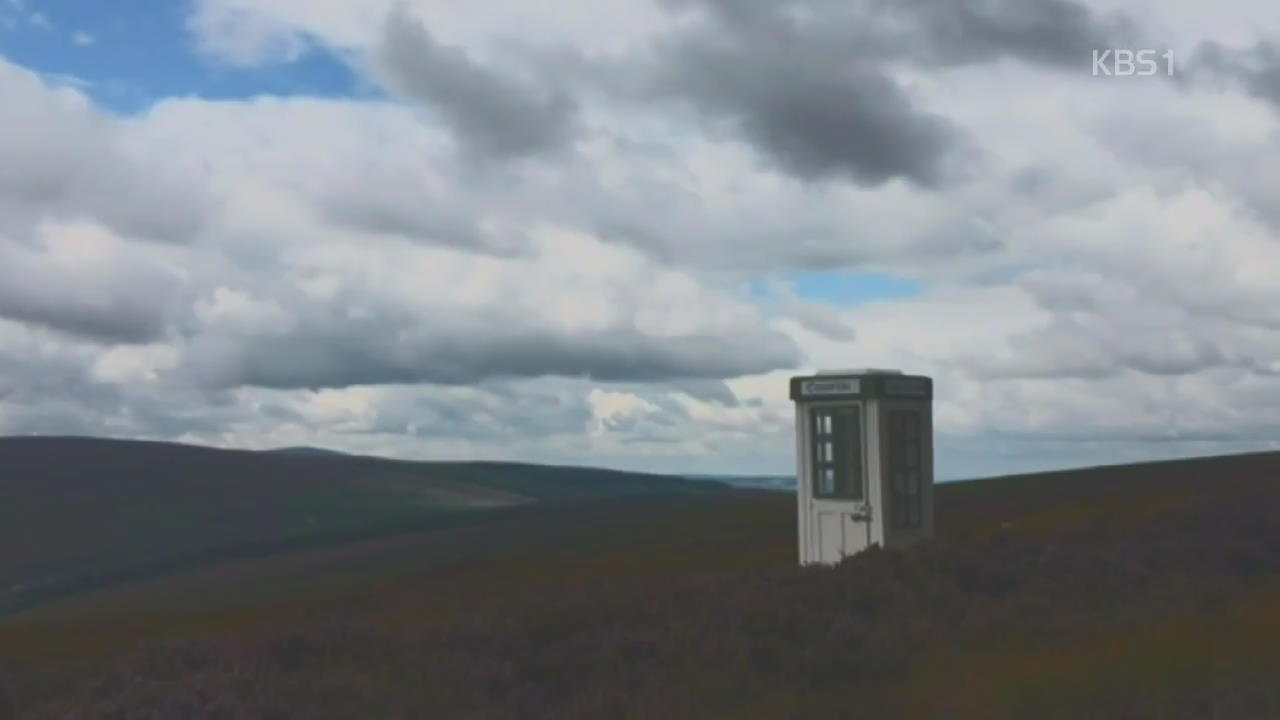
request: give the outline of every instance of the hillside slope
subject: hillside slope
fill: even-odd
[[[470,521],[530,503],[564,503],[659,492],[716,492],[723,487],[665,476],[582,468],[566,468],[505,463],[419,463],[332,454],[233,451],[173,444],[77,438],[0,438],[0,612],[93,586],[232,557],[252,556],[302,546]]]
[[[873,717],[965,718],[1192,717],[1273,718],[1280,714],[1280,508],[1280,455],[1255,455],[1108,468],[939,486],[939,540],[904,552],[871,551],[834,568],[796,569],[794,500],[769,492],[609,499],[578,506],[530,506],[494,522],[234,563],[188,575],[87,595],[0,621],[0,687],[8,674],[10,704],[37,719],[169,712],[196,719],[230,716],[538,718]]]

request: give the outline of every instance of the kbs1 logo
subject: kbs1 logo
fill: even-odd
[[[1174,50],[1167,50],[1161,53],[1153,49],[1093,49],[1092,54],[1092,75],[1097,76],[1152,76],[1162,72],[1168,76],[1174,75]]]

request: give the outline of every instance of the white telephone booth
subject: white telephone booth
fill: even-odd
[[[927,376],[906,375],[896,370],[867,369],[824,372],[791,379],[790,395],[796,406],[799,554],[801,564],[833,564],[872,545],[900,547],[934,536],[932,419],[932,380]]]

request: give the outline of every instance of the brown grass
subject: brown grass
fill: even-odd
[[[939,541],[904,552],[870,551],[834,568],[794,568],[794,507],[789,497],[758,494],[638,500],[534,512],[500,523],[266,560],[253,572],[209,571],[177,581],[114,590],[0,622],[0,678],[16,711],[30,718],[171,717],[745,718],[828,717],[957,718],[1280,717],[1280,524],[1280,490],[1274,457],[1150,468],[1107,470],[1066,479],[1003,481],[941,488]]]

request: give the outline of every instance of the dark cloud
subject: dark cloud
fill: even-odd
[[[510,385],[487,383],[472,388],[431,387],[386,397],[376,407],[376,416],[366,432],[396,435],[413,435],[441,439],[460,439],[482,443],[527,441],[561,435],[577,435],[583,432],[591,418],[591,412],[585,401],[585,394],[577,387],[573,393],[542,391],[537,385],[520,388]]]
[[[1227,356],[1212,339],[1199,336],[1183,328],[1152,328],[1143,333],[1129,334],[1118,349],[1117,358],[1120,365],[1144,374],[1160,376],[1184,376],[1223,366],[1227,361]]]
[[[1270,40],[1261,40],[1251,46],[1240,48],[1232,48],[1213,41],[1202,43],[1190,58],[1185,69],[1185,83],[1192,85],[1237,85],[1251,95],[1280,108],[1280,43]]]
[[[522,233],[486,228],[482,221],[489,210],[483,200],[493,175],[471,171],[466,163],[449,162],[443,166],[434,166],[430,158],[410,156],[406,157],[352,157],[351,172],[320,194],[324,213],[337,224],[374,233],[410,238],[424,243],[510,257],[528,249],[528,239]],[[447,177],[449,181],[431,182],[441,176]]]
[[[102,432],[91,408],[107,406],[106,398],[86,381],[83,367],[72,357],[58,356],[36,359],[24,348],[0,344],[0,434],[40,433],[45,434],[92,434]]]
[[[1012,358],[985,360],[973,366],[975,376],[991,379],[1071,378],[1097,381],[1129,372],[1152,376],[1186,376],[1226,367],[1246,368],[1258,362],[1246,352],[1227,353],[1223,349],[1220,327],[1202,326],[1195,317],[1182,310],[1160,304],[1159,296],[1110,277],[1083,272],[1031,272],[1022,285],[1052,317],[1046,325],[1009,337],[1009,346],[1015,353]],[[1125,315],[1115,314],[1119,307],[1128,309]]]
[[[1087,67],[1094,48],[1111,47],[1132,33],[1132,23],[1122,16],[1101,17],[1071,0],[960,0],[945,3],[928,0],[805,1],[669,0],[672,8],[704,10],[702,23],[658,47],[660,89],[689,99],[704,115],[727,123],[780,168],[806,181],[840,177],[871,187],[899,177],[930,188],[967,175],[979,157],[966,134],[946,119],[919,106],[887,70],[889,61],[905,61],[928,67],[973,64],[1007,58],[1057,67]]]
[[[521,157],[566,146],[573,138],[576,107],[571,98],[558,90],[534,87],[496,69],[480,65],[462,50],[439,43],[424,25],[400,6],[388,16],[378,54],[379,67],[390,87],[412,100],[426,104],[437,112],[464,146],[485,156],[498,157]]]
[[[338,194],[325,210],[332,219],[346,226],[377,233],[427,240],[437,244],[470,248],[481,247],[483,238],[475,218],[461,216],[454,208],[433,203],[409,189],[402,189],[395,186],[383,186],[384,192],[355,192]]]
[[[738,398],[729,386],[723,380],[682,380],[666,384],[671,390],[685,393],[697,399],[722,405],[726,407],[739,407],[741,404]]]
[[[929,0],[877,0],[870,3],[871,28],[890,30],[886,37],[897,37],[898,41],[888,51],[892,54],[908,54],[922,63],[942,66],[978,63],[1007,58],[1032,63],[1073,68],[1088,68],[1094,49],[1131,46],[1138,30],[1131,19],[1119,13],[1100,15],[1084,5],[1070,0],[951,0],[944,2]]]
[[[226,430],[245,418],[245,408],[236,404],[230,392],[155,384],[144,386],[96,382],[86,371],[83,358],[76,353],[62,352],[37,357],[30,353],[0,347],[0,378],[9,378],[12,384],[6,389],[0,382],[0,434],[63,434],[172,439],[191,433],[214,435]]]
[[[171,304],[181,286],[179,280],[159,265],[140,257],[124,257],[101,259],[54,258],[44,254],[30,252],[0,237],[0,317],[36,324],[105,342],[143,342],[161,337],[165,333]]]
[[[503,328],[486,335],[474,330],[463,333],[409,327],[403,328],[350,326],[277,337],[242,338],[210,337],[196,338],[187,348],[188,369],[207,384],[229,387],[243,385],[276,388],[328,388],[361,385],[423,382],[458,386],[495,378],[579,377],[608,382],[727,378],[796,366],[799,352],[788,336],[756,329],[745,333],[711,331],[688,337],[654,337],[623,329],[566,336],[549,333],[530,333]],[[405,332],[418,335],[406,341]]]
[[[829,340],[837,342],[851,342],[855,340],[856,334],[855,329],[830,308],[816,303],[808,302],[792,302],[787,309],[788,316],[805,328]]]
[[[74,298],[64,295],[23,292],[18,287],[0,287],[0,317],[37,324],[84,337],[109,342],[144,342],[160,336],[164,330],[163,318],[146,305],[140,306],[132,300],[145,298],[116,297],[110,299],[111,305],[99,305],[86,298]]]
[[[570,182],[578,216],[600,237],[634,247],[664,263],[681,266],[746,269],[759,272],[775,272],[779,267],[822,269],[853,267],[876,258],[884,249],[871,234],[851,232],[849,221],[815,198],[796,193],[770,195],[760,191],[727,212],[710,207],[678,185],[662,185],[643,175],[624,185],[612,187],[586,177]],[[660,213],[650,211],[657,206],[664,210]],[[575,208],[566,208],[564,214],[569,215]]]
[[[893,79],[871,64],[852,64],[808,46],[800,36],[762,44],[724,33],[718,37],[706,33],[684,38],[664,54],[664,68],[658,83],[664,90],[686,99],[712,120],[723,121],[783,170],[805,180],[846,179],[871,187],[901,177],[925,186],[937,186],[952,172],[948,167],[964,140],[961,132],[945,119],[919,109]]]
[[[763,44],[805,45],[809,50],[846,63],[858,60],[907,60],[926,66],[949,66],[988,62],[1008,58],[1030,63],[1078,68],[1090,66],[1093,49],[1131,45],[1140,32],[1133,19],[1120,12],[1101,14],[1074,0],[954,0],[947,2],[923,0],[666,0],[668,6],[679,9],[702,9],[731,35]]]
[[[1063,214],[1080,210],[1092,204],[1112,198],[1118,189],[1113,181],[1109,183],[1096,178],[1076,176],[1069,172],[1046,164],[1037,163],[1026,166],[1012,174],[1007,182],[1010,193],[1009,203],[1026,202],[1040,208],[1046,213]]]

